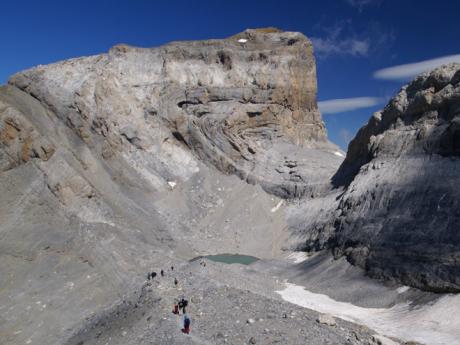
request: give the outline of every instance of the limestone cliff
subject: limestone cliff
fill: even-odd
[[[345,254],[351,262],[363,267],[374,277],[396,279],[405,284],[433,291],[460,291],[460,191],[458,187],[460,180],[460,64],[451,64],[422,75],[401,89],[382,111],[375,113],[350,144],[346,158],[333,179],[336,186],[346,188],[327,211],[322,212],[321,216],[309,221],[310,237],[307,242],[309,248],[333,248],[336,255]]]
[[[21,72],[11,78],[8,85],[0,88],[0,276],[8,279],[0,279],[0,338],[4,344],[31,343],[60,345],[104,311],[121,304],[144,283],[147,272],[176,265],[198,255],[224,253],[243,253],[265,258],[279,255],[287,233],[283,201],[274,195],[289,198],[315,195],[330,188],[330,179],[343,159],[335,154],[338,149],[327,141],[323,122],[316,106],[316,87],[315,64],[309,40],[303,34],[271,30],[249,30],[227,39],[191,42],[174,42],[161,47],[148,49],[120,45],[101,55],[74,59]]]
[[[123,154],[142,165],[129,151],[138,150],[138,156],[146,155],[165,140],[177,140],[183,143],[203,161],[211,164],[223,172],[237,175],[251,183],[259,183],[268,191],[284,197],[296,197],[322,190],[341,159],[332,153],[339,150],[327,140],[325,128],[316,104],[316,71],[311,42],[300,33],[258,29],[246,31],[227,39],[190,42],[174,42],[158,48],[146,49],[120,45],[113,47],[108,54],[71,60],[47,66],[40,66],[13,76],[8,82],[30,94],[45,104],[87,144],[107,159],[117,154]],[[316,166],[324,166],[322,175],[318,177]],[[319,158],[317,148],[324,152]]]

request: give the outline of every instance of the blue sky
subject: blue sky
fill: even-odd
[[[113,44],[122,43],[147,47],[155,46],[174,40],[221,38],[229,36],[248,28],[274,26],[282,29],[302,32],[312,39],[316,51],[318,75],[318,99],[324,111],[323,117],[326,123],[330,139],[345,149],[348,142],[373,113],[384,105],[385,101],[399,89],[410,76],[414,66],[406,66],[388,71],[379,71],[385,68],[419,62],[436,58],[460,54],[460,26],[458,22],[460,2],[453,0],[426,1],[392,0],[248,1],[135,1],[94,1],[81,0],[77,1],[10,1],[2,3],[0,15],[1,48],[0,57],[0,83],[5,83],[11,74],[29,67],[79,56],[96,54],[107,51]],[[415,66],[415,70],[426,68],[434,64],[427,62]],[[340,101],[349,98],[358,98],[353,100]]]

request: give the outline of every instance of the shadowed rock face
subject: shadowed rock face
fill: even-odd
[[[307,242],[310,247],[332,247],[337,255],[346,254],[351,262],[364,267],[373,277],[396,278],[406,284],[433,291],[460,291],[460,232],[458,227],[460,223],[460,140],[460,64],[451,64],[422,75],[406,86],[395,96],[381,112],[375,113],[366,126],[361,129],[351,143],[345,160],[333,178],[337,186],[345,185],[346,189],[328,215],[329,221],[312,225],[311,239]]]
[[[145,151],[166,139],[172,132],[174,139],[184,143],[203,161],[211,164],[223,172],[236,175],[251,183],[260,183],[267,191],[285,197],[296,197],[322,190],[342,159],[332,154],[339,149],[327,141],[325,128],[316,104],[316,71],[311,42],[303,34],[274,30],[249,30],[224,40],[176,42],[157,48],[147,49],[119,45],[112,48],[108,54],[71,60],[51,65],[38,67],[12,76],[9,83],[29,93],[47,105],[89,145],[95,147],[106,159],[132,145]],[[315,167],[322,165],[324,173],[319,179]],[[316,153],[318,149],[326,153],[319,158]],[[296,155],[292,153],[300,145],[305,151],[297,150]]]

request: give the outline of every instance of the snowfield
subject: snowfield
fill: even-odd
[[[277,292],[285,301],[323,313],[330,314],[342,319],[364,325],[380,333],[407,341],[416,341],[428,345],[451,345],[460,344],[460,295],[445,295],[433,303],[414,308],[408,304],[398,304],[390,308],[363,308],[350,303],[340,302],[322,294],[313,293],[298,285],[286,283],[286,288]]]

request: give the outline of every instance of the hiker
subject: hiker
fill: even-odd
[[[182,309],[184,315],[186,315],[186,308],[188,305],[188,301],[186,299],[182,298],[179,302],[179,309]]]
[[[160,272],[161,276],[164,277],[164,273],[163,268]]]
[[[175,270],[174,269],[174,266],[171,266],[171,271]]]
[[[189,317],[187,316],[189,315],[184,314],[184,328],[182,330],[183,333],[188,334],[190,333],[190,327],[191,321]]]
[[[178,285],[178,281],[177,278],[174,278],[174,285],[177,286]]]
[[[183,308],[182,308],[183,310],[183,314],[186,314],[186,308],[188,305],[188,300],[184,299],[183,302]]]
[[[156,272],[152,272],[151,275],[151,279],[153,280],[157,275],[157,273]]]
[[[179,314],[179,306],[176,300],[175,300],[173,308],[173,314],[177,314],[175,315]]]
[[[151,273],[149,272],[148,271],[147,280],[150,280],[151,278]]]

